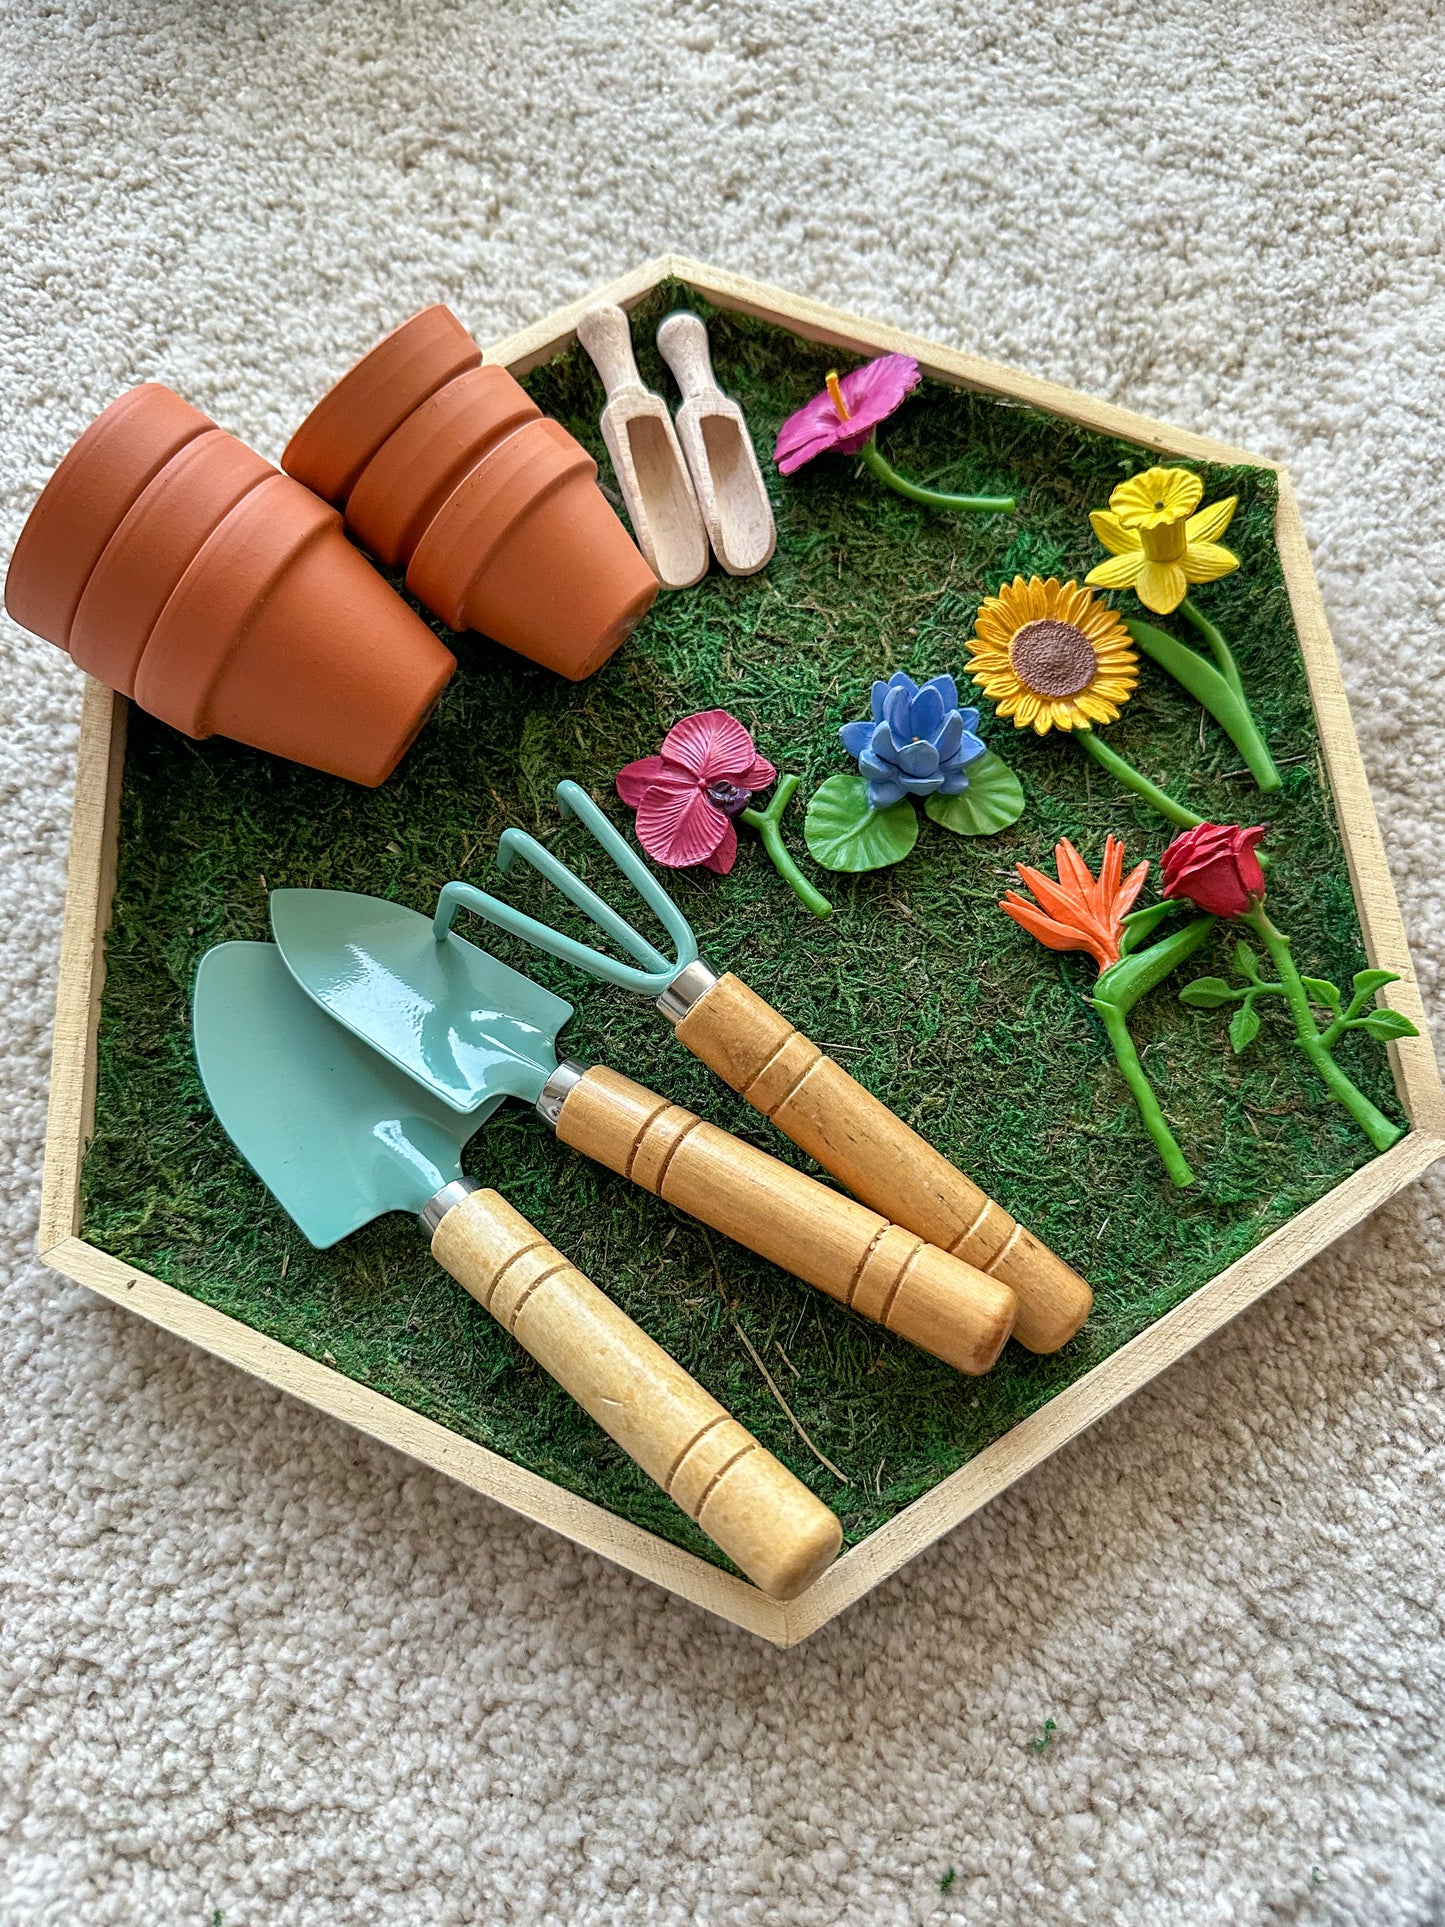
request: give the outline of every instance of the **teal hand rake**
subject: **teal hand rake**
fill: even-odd
[[[1034,1352],[1052,1352],[1074,1336],[1093,1302],[1084,1280],[734,974],[720,975],[702,956],[686,918],[630,844],[577,782],[563,781],[556,791],[561,812],[579,819],[663,926],[675,951],[667,957],[536,839],[513,828],[501,837],[497,865],[506,873],[519,859],[540,873],[633,961],[621,962],[467,883],[450,882],[442,890],[434,927],[441,942],[459,910],[467,909],[526,943],[600,980],[652,999],[688,1049],[865,1203],[884,1216],[1010,1286],[1019,1303],[1014,1335]]]

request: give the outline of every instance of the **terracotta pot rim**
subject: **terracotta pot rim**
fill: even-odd
[[[280,468],[336,506],[342,507],[361,474],[379,448],[414,409],[458,375],[481,362],[482,352],[462,323],[444,303],[432,303],[387,332],[319,398],[293,434],[282,454]]]
[[[69,638],[73,658],[82,669],[131,697],[140,661],[170,597],[203,544],[251,491],[279,471],[225,429],[213,426],[184,444],[154,475],[127,509],[96,562],[76,607]],[[162,582],[168,573],[172,581],[141,633],[114,610],[114,586],[109,578],[116,570]],[[184,535],[189,551],[178,559],[174,542],[166,542],[167,523],[186,522],[207,467],[232,484],[223,500],[207,504],[201,524],[192,513]],[[97,638],[91,635],[91,601],[100,596],[110,601],[112,607],[93,611]],[[188,499],[176,500],[177,490],[188,492]]]
[[[135,700],[151,714],[200,740],[212,733],[207,716],[211,698],[229,660],[259,609],[306,548],[340,523],[336,510],[279,470],[242,495],[202,543],[180,577],[152,629],[135,674]],[[241,546],[252,545],[252,566],[246,586],[227,605],[224,582],[219,594],[208,579]],[[295,518],[289,525],[261,499],[276,492],[278,483],[284,493],[295,492]]]
[[[596,478],[597,463],[567,430],[548,416],[525,422],[493,447],[461,480],[434,517],[415,549],[406,577],[407,587],[455,629],[466,627],[465,606],[475,586],[519,523],[548,497],[580,475]],[[465,584],[449,592],[441,586],[458,551],[468,554]],[[529,469],[538,471],[537,479],[527,486]]]
[[[4,594],[5,608],[20,625],[68,650],[70,632],[83,592],[111,536],[136,499],[184,445],[217,425],[163,383],[150,382],[135,385],[111,401],[76,438],[51,474],[24,523],[8,564]],[[103,475],[106,458],[121,451],[120,467],[145,436],[131,418],[156,408],[160,417],[171,414],[178,409],[168,431],[139,453],[137,471],[121,480]],[[112,495],[99,515],[88,517],[76,494],[85,489],[92,464],[112,486]]]

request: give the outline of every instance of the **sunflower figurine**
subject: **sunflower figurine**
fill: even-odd
[[[1201,821],[1100,740],[1094,726],[1114,723],[1138,683],[1138,659],[1129,630],[1115,611],[1079,583],[1017,576],[980,605],[967,663],[974,682],[1017,729],[1031,728],[1041,737],[1056,729],[1065,732],[1097,763],[1175,824],[1189,828]]]

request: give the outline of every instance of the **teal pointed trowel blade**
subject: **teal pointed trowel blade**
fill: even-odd
[[[509,1096],[534,1102],[557,1064],[556,1036],[572,1014],[572,1006],[453,932],[438,941],[431,918],[384,899],[340,891],[287,889],[271,892],[272,935],[297,983],[328,1013],[453,1108],[466,1113]]]
[[[386,1211],[420,1210],[437,1191],[460,1178],[460,1150],[503,1097],[463,1118],[336,1023],[297,986],[275,945],[235,941],[211,949],[201,960],[193,995],[193,1040],[201,1078],[214,1112],[239,1152],[315,1247],[327,1247]]]

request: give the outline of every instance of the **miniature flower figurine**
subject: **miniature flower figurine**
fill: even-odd
[[[1122,841],[1108,835],[1097,879],[1068,839],[1055,845],[1057,880],[1020,863],[1017,874],[1036,901],[1010,890],[999,904],[1005,914],[1052,950],[1088,952],[1099,971],[1092,1002],[1108,1034],[1120,1070],[1171,1179],[1180,1187],[1193,1183],[1193,1173],[1169,1127],[1128,1030],[1127,1015],[1137,1001],[1197,949],[1213,926],[1213,917],[1200,917],[1144,950],[1137,947],[1172,910],[1169,902],[1131,911],[1151,867],[1146,859],[1124,876]]]
[[[920,383],[920,369],[915,357],[889,353],[842,375],[829,370],[824,390],[783,422],[775,444],[774,459],[781,473],[788,476],[819,455],[832,452],[858,456],[879,481],[909,499],[928,507],[985,512],[1011,512],[1016,505],[1012,497],[965,496],[937,491],[909,482],[888,464],[876,446],[875,431]]]
[[[1161,858],[1163,895],[1172,898],[1185,898],[1209,914],[1241,918],[1253,906],[1263,902],[1266,880],[1256,851],[1267,832],[1267,825],[1244,828],[1203,823],[1174,839]]]
[[[1378,1150],[1387,1150],[1401,1135],[1400,1127],[1384,1116],[1334,1062],[1332,1051],[1346,1031],[1360,1030],[1382,1042],[1418,1034],[1413,1023],[1398,1012],[1371,1004],[1376,991],[1397,979],[1395,972],[1368,969],[1355,973],[1349,1005],[1334,983],[1300,975],[1292,955],[1290,939],[1276,927],[1264,908],[1265,878],[1255,850],[1266,830],[1205,823],[1175,839],[1162,856],[1166,893],[1247,924],[1259,936],[1277,972],[1277,982],[1261,978],[1258,958],[1246,943],[1236,945],[1235,964],[1245,982],[1236,987],[1215,976],[1196,980],[1180,993],[1182,1003],[1206,1009],[1238,1004],[1228,1032],[1235,1053],[1246,1050],[1262,1029],[1256,1006],[1261,998],[1276,995],[1286,999],[1300,1049],[1336,1100],[1340,1102]],[[1313,1005],[1332,1013],[1322,1032],[1315,1020]]]
[[[742,820],[759,833],[773,863],[801,901],[818,917],[831,915],[831,906],[797,869],[781,840],[780,818],[799,785],[797,775],[785,775],[766,810],[751,808],[755,797],[777,780],[775,766],[757,753],[752,736],[739,720],[720,708],[687,716],[670,729],[658,754],[635,761],[617,772],[617,793],[636,813],[636,835],[647,854],[665,867],[682,868],[697,865],[726,876],[733,868],[738,848],[735,820]]]
[[[1077,584],[1017,576],[981,603],[968,662],[974,681],[1017,728],[1031,727],[1041,736],[1056,728],[1066,731],[1114,722],[1138,682],[1138,660],[1122,622],[1114,611]]]
[[[1198,511],[1205,486],[1199,477],[1186,469],[1157,466],[1118,485],[1111,493],[1109,509],[1093,511],[1089,521],[1110,559],[1094,567],[1085,579],[1088,584],[1108,589],[1133,589],[1144,606],[1157,614],[1169,614],[1184,601],[1190,584],[1215,580],[1239,568],[1239,558],[1218,543],[1238,507],[1234,495]]]
[[[848,723],[839,730],[844,749],[858,760],[861,775],[867,780],[869,807],[881,811],[906,795],[960,795],[968,785],[964,767],[987,753],[985,743],[975,734],[979,711],[959,709],[956,683],[950,675],[933,677],[921,687],[902,671],[885,683],[877,680],[872,687],[872,720]]]
[[[665,867],[703,866],[725,876],[736,861],[737,839],[732,819],[748,807],[754,794],[771,787],[778,775],[774,765],[757,754],[752,737],[741,722],[722,709],[691,714],[672,727],[663,741],[660,754],[631,763],[618,772],[615,785],[623,801],[637,812],[636,832],[643,849]]]
[[[1091,512],[1092,527],[1110,556],[1087,573],[1086,584],[1105,589],[1132,589],[1146,609],[1160,616],[1177,610],[1206,641],[1215,662],[1150,623],[1130,620],[1125,625],[1134,642],[1210,712],[1239,750],[1262,792],[1280,789],[1279,772],[1251,712],[1234,656],[1218,627],[1208,621],[1187,594],[1190,584],[1213,581],[1239,568],[1239,558],[1217,541],[1235,515],[1238,497],[1231,496],[1199,509],[1205,486],[1199,476],[1184,468],[1155,466],[1113,488],[1109,508]]]

